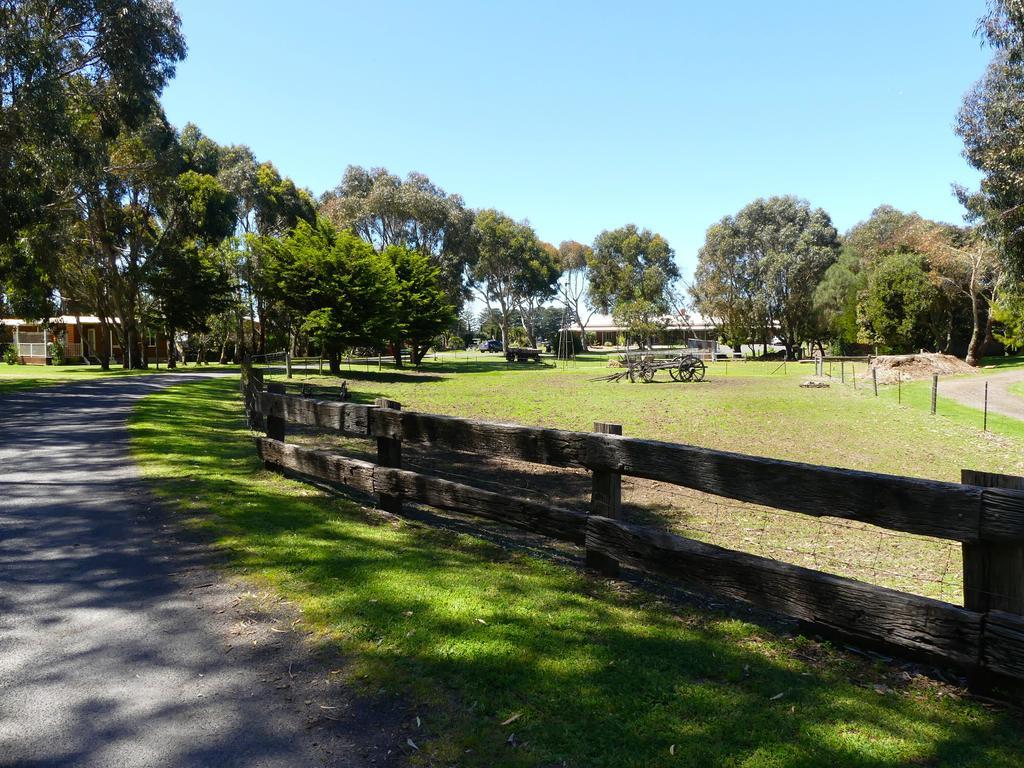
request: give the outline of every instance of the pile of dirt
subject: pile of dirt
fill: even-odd
[[[949,375],[974,372],[976,369],[957,357],[940,353],[922,353],[918,354],[880,356],[873,359],[872,366],[877,372],[878,383],[883,384],[895,383],[899,380],[908,381],[919,379],[930,379],[933,374]]]

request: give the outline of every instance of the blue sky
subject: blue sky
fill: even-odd
[[[248,1],[243,9],[228,0],[177,0],[190,53],[163,97],[168,116],[179,127],[191,120],[220,143],[244,143],[316,195],[338,183],[346,165],[382,166],[401,174],[417,169],[473,207],[494,207],[531,222],[545,241],[591,240],[599,231],[632,222],[660,232],[670,240],[685,275],[691,272],[707,226],[759,196],[794,193],[827,210],[843,231],[884,203],[957,223],[963,214],[950,192],[952,182],[976,184],[952,127],[962,95],[980,75],[990,54],[972,33],[985,0],[862,0],[836,3],[806,0],[644,3],[552,2],[412,2]]]

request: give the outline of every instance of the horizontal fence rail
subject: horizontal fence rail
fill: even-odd
[[[965,578],[973,570],[972,584],[998,583],[989,572],[1001,563],[998,554],[1024,545],[1024,482],[941,482],[792,462],[617,435],[617,425],[595,424],[595,433],[497,423],[401,410],[397,403],[381,399],[376,405],[321,401],[276,392],[261,392],[260,378],[242,376],[251,423],[266,423],[267,437],[257,438],[257,450],[266,465],[376,495],[399,511],[403,500],[477,516],[586,547],[587,563],[613,575],[620,564],[679,583],[689,590],[728,597],[857,638],[896,647],[1020,682],[1024,680],[1024,613],[1017,597],[991,605],[969,598],[964,607],[725,548],[615,519],[620,502],[617,477],[630,476],[676,485],[727,498],[816,517],[836,517],[903,532],[963,542],[965,554]],[[594,490],[589,514],[401,469],[401,445],[404,441],[558,467],[585,469],[593,472]],[[285,443],[286,424],[297,424],[378,442],[378,464]]]
[[[844,518],[899,531],[963,542],[1024,540],[1024,491],[1000,488],[987,488],[764,458],[680,444],[611,435],[496,423],[439,415],[383,409],[367,405],[310,400],[295,396],[264,393],[258,405],[262,414],[350,436],[371,438],[386,437],[411,442],[432,444],[452,450],[483,453],[545,465],[601,470],[672,484],[731,499],[809,515]]]

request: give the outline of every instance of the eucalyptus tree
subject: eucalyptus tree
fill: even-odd
[[[776,335],[789,356],[793,356],[801,341],[814,341],[820,334],[814,310],[814,291],[827,270],[837,259],[839,248],[838,234],[827,213],[822,208],[812,209],[808,203],[792,195],[755,200],[733,216],[728,216],[711,229],[698,258],[694,294],[700,310],[709,315],[722,308],[738,307],[738,316],[748,313],[758,319],[763,342]]]
[[[198,331],[204,324],[200,318],[217,307],[226,289],[225,277],[210,253],[231,233],[233,198],[212,176],[194,171],[184,164],[175,132],[158,111],[137,128],[125,127],[110,137],[99,116],[80,128],[80,140],[88,140],[90,163],[75,176],[74,213],[60,263],[60,294],[97,312],[105,336],[117,335],[127,365],[145,366],[141,318],[144,311],[161,318],[171,337],[175,328]]]
[[[507,348],[510,337],[511,319],[514,313],[521,317],[524,307],[539,306],[536,297],[551,297],[559,274],[551,252],[545,249],[528,222],[518,222],[493,208],[478,212],[473,228],[477,251],[477,259],[472,272],[473,287],[490,311],[496,305],[503,346]],[[528,324],[524,320],[523,326],[529,335]],[[531,345],[536,339],[529,338]]]
[[[588,296],[592,305],[610,313],[641,342],[646,342],[660,326],[661,319],[670,309],[669,295],[673,282],[680,276],[674,260],[674,252],[664,237],[647,229],[642,230],[632,223],[618,229],[602,231],[594,241],[591,253],[587,256],[588,274]]]
[[[995,241],[1008,272],[1016,281],[1024,277],[1024,161],[1019,148],[1024,144],[1024,7],[1016,0],[990,0],[987,12],[979,21],[978,30],[984,41],[993,48],[994,55],[984,75],[965,96],[957,117],[956,128],[964,143],[964,158],[983,175],[978,189],[973,191],[957,186],[956,193],[969,212],[972,221],[981,225],[982,234]]]
[[[63,245],[55,239],[67,233],[81,187],[80,175],[94,167],[92,132],[98,125],[108,139],[125,127],[138,128],[157,108],[157,97],[186,52],[179,19],[170,1],[157,0],[0,0],[0,169],[0,291],[9,294],[26,314],[46,315],[51,308],[49,300],[59,276],[57,257]]]
[[[429,257],[438,270],[451,302],[459,309],[468,294],[468,271],[475,260],[476,249],[473,234],[474,213],[466,208],[462,196],[447,193],[423,174],[411,172],[404,180],[382,168],[367,169],[357,166],[349,166],[338,186],[323,195],[320,200],[320,212],[339,228],[352,230],[379,251],[394,245],[416,250]]]
[[[591,247],[573,240],[561,242],[558,248],[558,264],[562,272],[558,285],[558,292],[570,322],[576,323],[580,328],[580,339],[582,352],[587,350],[586,337],[586,328],[594,314],[594,310],[590,305],[587,298],[588,286],[587,280],[588,268],[588,260],[594,255]]]
[[[258,161],[252,150],[244,145],[219,145],[204,135],[196,126],[188,124],[182,133],[183,150],[190,163],[217,177],[218,181],[232,194],[235,201],[235,213],[233,249],[224,252],[224,259],[230,264],[235,295],[228,310],[233,317],[236,337],[236,358],[247,351],[265,351],[267,330],[291,341],[295,331],[295,321],[281,304],[272,307],[262,277],[262,239],[282,237],[300,221],[315,222],[315,202],[307,191],[296,186],[292,180],[282,176],[272,163]],[[246,340],[246,317],[260,321],[247,323],[252,335]]]

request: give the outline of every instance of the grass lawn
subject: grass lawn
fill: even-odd
[[[1024,474],[1024,438],[1024,431],[1008,437],[981,431],[981,424],[933,419],[919,408],[898,406],[892,387],[892,398],[870,398],[862,367],[857,365],[858,390],[850,384],[817,390],[800,389],[797,384],[813,374],[812,364],[741,362],[711,365],[705,383],[672,383],[663,372],[652,385],[590,381],[608,371],[606,355],[585,355],[575,367],[523,364],[508,366],[498,356],[462,352],[425,363],[419,371],[357,366],[341,371],[359,402],[370,402],[379,395],[396,400],[406,409],[525,424],[587,430],[595,420],[622,424],[626,435],[680,442],[770,457],[958,482],[961,468]],[[337,384],[339,380],[296,372],[293,383]]]
[[[19,365],[13,366],[2,364],[0,368],[0,394],[33,389],[39,387],[81,381],[133,375],[142,375],[169,372],[163,364],[159,370],[152,366],[145,370],[130,370],[114,365],[109,371],[103,371],[96,365],[39,366]],[[179,368],[176,372],[185,372],[197,370],[222,369],[217,363],[198,369],[193,365],[184,368]]]
[[[611,383],[591,380],[609,371],[607,355],[586,355],[575,365],[506,365],[499,356],[461,353],[425,363],[419,371],[356,365],[342,372],[358,401],[370,402],[379,395],[398,400],[407,409],[494,420],[584,430],[597,420],[623,424],[625,434],[798,461],[959,482],[961,468],[1024,474],[1024,423],[1004,417],[990,417],[990,432],[982,432],[980,414],[952,401],[940,400],[940,418],[928,415],[928,382],[905,385],[898,404],[895,387],[881,388],[880,397],[873,397],[864,365],[846,365],[846,386],[840,384],[838,366],[830,389],[804,389],[797,386],[813,373],[813,365],[747,362],[710,365],[705,383],[674,383],[662,372],[653,384]],[[664,525],[677,533],[748,552],[957,603],[962,602],[962,562],[959,544],[887,532],[871,527],[772,511],[660,484],[626,478],[622,489],[628,517],[642,523]],[[297,371],[292,383],[336,385],[338,380]],[[582,500],[562,495],[558,502],[571,505]]]
[[[131,420],[133,447],[146,475],[169,506],[226,552],[233,570],[296,601],[309,624],[352,659],[346,675],[372,695],[400,695],[423,726],[415,763],[448,766],[1019,766],[1024,760],[1024,731],[1018,714],[993,712],[921,677],[874,665],[821,644],[775,632],[735,616],[676,605],[524,554],[510,553],[473,538],[383,518],[348,501],[262,470],[242,421],[235,382],[211,381],[185,384],[145,398]],[[853,447],[848,463],[896,468],[901,452],[884,442],[901,431],[871,435],[878,422],[918,426],[914,411],[868,402],[849,392],[792,392],[796,377],[692,385],[589,385],[582,370],[558,372],[551,388],[540,388],[542,372],[468,374],[469,381],[449,380],[441,365],[419,383],[408,373],[350,376],[362,395],[386,394],[418,408],[580,428],[597,418],[623,422],[631,435],[703,437],[697,442],[807,458],[815,449],[806,443],[812,436],[828,457],[834,438]],[[922,429],[917,439],[900,438],[914,468],[927,471],[930,453],[945,473],[962,458],[1003,466],[1005,445],[962,446],[938,430]],[[881,406],[889,416],[837,430],[813,415],[815,409],[867,418]],[[744,413],[756,400],[757,414]]]

